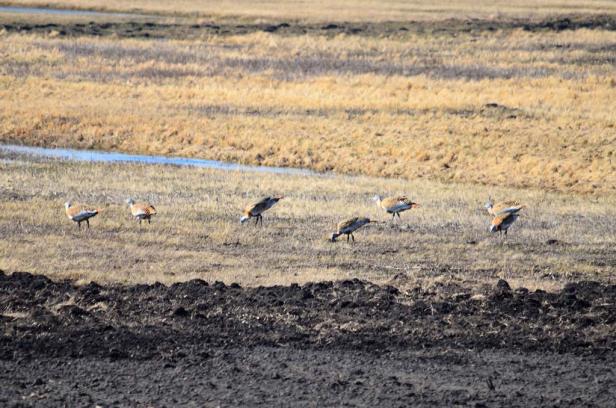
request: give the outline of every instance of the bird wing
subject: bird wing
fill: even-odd
[[[498,214],[504,212],[516,212],[523,208],[523,205],[516,201],[511,200],[509,201],[505,201],[494,204],[495,205],[491,208],[494,214]]]
[[[492,225],[498,227],[514,221],[514,218],[518,218],[516,214],[512,212],[504,212],[497,214],[492,221]]]
[[[358,221],[358,217],[356,217],[340,222],[337,226],[338,232],[341,232],[349,228]]]
[[[95,209],[91,209],[83,207],[84,206],[75,205],[66,209],[66,213],[69,218],[73,220],[78,221],[84,220],[92,217],[98,214],[99,211]]]
[[[411,201],[405,196],[398,196],[396,197],[387,197],[381,201],[381,206],[388,211],[407,209],[412,205]]]
[[[265,197],[260,200],[249,205],[244,209],[244,214],[249,216],[252,215],[257,215],[266,210],[271,199],[271,197],[267,196],[269,197]]]
[[[131,206],[131,211],[134,216],[138,216],[142,215],[149,216],[153,215],[157,213],[155,207],[147,203],[136,203]]]

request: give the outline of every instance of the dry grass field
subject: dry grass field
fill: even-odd
[[[58,8],[147,13],[153,13],[165,15],[185,15],[218,18],[235,18],[296,19],[314,21],[379,21],[456,18],[464,17],[489,18],[505,15],[516,17],[538,16],[571,13],[603,13],[616,12],[616,4],[607,0],[544,0],[540,1],[524,0],[458,0],[454,1],[440,0],[433,1],[427,0],[341,0],[293,1],[267,0],[258,2],[247,0],[182,0],[173,2],[156,0],[138,0],[129,2],[118,0],[9,0],[1,2],[8,5],[53,7]]]
[[[0,170],[0,268],[9,271],[24,270],[48,275],[53,278],[72,278],[82,282],[172,282],[198,278],[208,281],[238,282],[246,286],[357,278],[409,287],[456,283],[473,286],[491,282],[501,276],[516,286],[550,289],[559,288],[567,281],[586,279],[613,282],[616,262],[616,238],[613,227],[616,204],[613,198],[591,199],[530,190],[503,189],[384,178],[332,176],[298,176],[232,172],[163,166],[93,164],[35,159],[3,153]],[[489,193],[498,198],[514,197],[529,206],[504,240],[487,232],[490,219],[482,207]],[[391,223],[390,216],[378,209],[370,197],[376,194],[406,193],[423,206],[403,214],[402,220]],[[263,228],[238,222],[244,204],[268,194],[281,194],[287,197],[265,215]],[[358,230],[355,244],[326,241],[338,220],[355,215],[368,216],[384,222]],[[63,203],[69,199],[105,209],[93,219],[89,230],[79,228],[65,217]],[[160,212],[151,224],[139,225],[130,218],[124,199],[150,200]]]
[[[98,38],[60,38],[7,34],[0,40],[0,53],[5,61],[0,67],[0,142],[181,155],[245,163],[310,168],[341,173],[523,187],[598,194],[614,193],[616,186],[616,156],[614,43],[616,35],[613,31],[585,30],[540,33],[512,30],[472,34],[433,36],[410,34],[397,38],[348,36],[281,36],[265,33],[231,36],[216,36],[193,41]]]
[[[610,281],[615,262],[613,221],[616,196],[615,31],[589,14],[611,14],[612,2],[543,2],[539,9],[526,2],[493,3],[502,13],[466,21],[473,6],[470,2],[406,3],[367,1],[351,9],[343,1],[305,13],[308,3],[279,7],[276,1],[257,8],[239,7],[246,16],[232,14],[228,4],[208,2],[182,1],[169,10],[167,2],[82,2],[63,2],[52,5],[162,14],[150,22],[116,17],[42,16],[0,15],[0,142],[195,157],[251,164],[309,168],[327,173],[319,177],[272,176],[164,167],[101,165],[36,160],[5,155],[0,174],[0,268],[43,273],[85,281],[170,282],[196,277],[251,285],[302,282],[353,277],[409,285],[446,281],[487,282],[498,276],[528,287],[560,287],[564,281],[586,279]],[[357,245],[331,244],[324,240],[338,220],[355,214],[387,219],[368,198],[377,193],[407,193],[424,207],[405,216],[401,225],[377,224],[359,233]],[[504,243],[487,233],[488,218],[481,207],[489,194],[522,200],[530,207]],[[289,197],[266,217],[264,229],[240,225],[237,218],[244,203],[275,192]],[[62,203],[69,198],[106,208],[89,231],[79,231],[64,217]],[[128,196],[151,200],[161,212],[152,226],[136,226],[123,203]],[[574,13],[576,26],[557,27],[541,17]],[[262,21],[293,19],[296,13],[305,16],[304,22],[272,27]],[[536,25],[527,27],[514,21],[520,16]],[[325,21],[356,22],[327,26]],[[338,7],[349,13],[330,13]],[[446,20],[451,12],[459,20]]]

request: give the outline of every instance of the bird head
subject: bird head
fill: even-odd
[[[498,226],[493,224],[492,224],[489,229],[490,232],[493,233],[497,232],[498,230]]]
[[[70,208],[72,205],[71,201],[66,201],[64,205],[66,209]]]
[[[330,240],[332,242],[336,242],[336,239],[339,235],[336,233],[332,233]]]
[[[372,200],[378,203],[379,202],[383,199],[382,198],[380,195],[376,195],[372,197]]]
[[[250,217],[246,216],[247,215],[242,215],[240,218],[240,224],[242,224],[246,222]]]
[[[135,202],[132,198],[128,198],[125,202],[130,206],[134,204]]]
[[[486,205],[484,205],[486,209],[490,209],[494,207],[493,206],[494,204],[492,199],[490,195],[488,199],[488,201],[484,204]]]

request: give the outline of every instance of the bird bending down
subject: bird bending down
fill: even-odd
[[[139,221],[139,225],[143,220],[147,220],[151,224],[151,217],[157,214],[157,211],[151,204],[143,202],[136,202],[131,198],[125,200],[130,209],[132,216]]]
[[[331,242],[335,242],[338,237],[343,234],[347,234],[347,243],[350,237],[354,243],[355,240],[353,234],[353,232],[367,224],[376,222],[377,221],[372,221],[368,218],[362,217],[356,217],[340,222],[337,226],[337,231],[331,235]]]
[[[79,229],[80,228],[81,222],[85,221],[88,228],[89,228],[89,219],[97,215],[102,209],[93,209],[87,208],[81,205],[73,204],[68,200],[65,204],[65,209],[67,217],[71,220],[77,223]]]
[[[375,195],[372,200],[376,201],[377,205],[388,213],[392,215],[392,220],[394,220],[397,214],[400,219],[400,212],[408,210],[412,208],[418,208],[420,205],[410,200],[405,196],[387,197],[383,198],[379,195]]]
[[[507,235],[507,231],[510,226],[517,220],[519,216],[519,212],[524,206],[516,209],[512,209],[508,208],[507,211],[503,211],[495,215],[491,223],[490,230],[491,233],[499,232],[501,235],[504,231],[504,235]]]
[[[284,198],[283,196],[268,196],[254,203],[249,205],[244,209],[241,217],[240,218],[240,223],[242,224],[251,218],[255,218],[255,225],[258,225],[259,221],[263,224],[262,217],[262,213],[269,209],[273,206],[280,200]]]
[[[511,200],[495,203],[490,195],[489,198],[485,205],[486,209],[490,215],[495,216],[501,213],[506,212],[517,212],[525,207],[518,202]]]

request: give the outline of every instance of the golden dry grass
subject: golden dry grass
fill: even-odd
[[[540,1],[524,0],[458,0],[454,1],[438,0],[434,1],[426,0],[340,0],[294,1],[266,0],[257,2],[248,0],[177,0],[172,2],[156,0],[134,0],[129,2],[117,0],[10,0],[2,2],[9,5],[55,7],[74,9],[90,9],[108,11],[159,13],[162,14],[199,16],[221,18],[230,17],[235,18],[296,19],[314,21],[371,21],[416,20],[455,18],[482,18],[506,15],[514,17],[543,16],[564,13],[615,13],[616,9],[614,2],[605,0],[544,0]]]
[[[181,155],[245,163],[309,168],[342,173],[518,187],[533,187],[566,192],[613,194],[616,190],[616,106],[613,55],[614,31],[590,30],[533,33],[518,30],[432,35],[411,34],[385,38],[348,36],[279,36],[265,33],[208,37],[198,41],[61,38],[6,34],[0,40],[0,141],[28,144]]]
[[[616,237],[613,226],[616,204],[615,198],[591,198],[530,190],[519,190],[364,177],[328,176],[315,177],[229,172],[202,169],[136,165],[107,165],[37,160],[1,153],[0,166],[0,268],[9,271],[22,270],[45,274],[51,277],[104,282],[175,282],[194,278],[253,286],[357,278],[407,287],[455,282],[475,285],[492,281],[501,276],[518,286],[553,289],[570,280],[591,279],[613,283],[616,261]],[[482,207],[489,193],[498,198],[516,198],[529,206],[505,241],[488,233],[489,218]],[[391,225],[389,216],[379,210],[370,198],[375,194],[408,194],[423,207],[403,214],[402,221]],[[263,228],[239,224],[240,211],[246,203],[267,194],[282,194],[287,197],[265,214]],[[358,230],[354,246],[345,242],[331,243],[326,240],[339,220],[354,215],[369,216],[385,222]],[[80,229],[65,217],[63,203],[68,199],[104,208],[103,212],[91,221],[91,230]],[[131,219],[124,200],[129,196],[154,203],[159,213],[150,225],[139,225]]]

